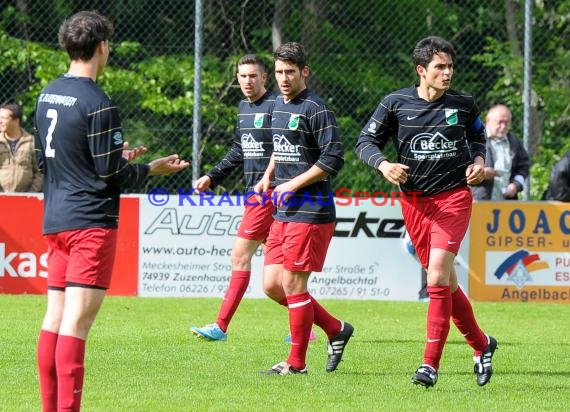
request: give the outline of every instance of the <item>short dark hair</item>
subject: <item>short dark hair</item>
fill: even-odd
[[[5,103],[0,106],[0,109],[5,109],[11,112],[11,116],[13,119],[22,120],[23,112],[21,106],[15,103]]]
[[[420,65],[423,67],[427,67],[432,60],[435,54],[444,53],[448,54],[454,62],[456,54],[453,45],[449,42],[442,38],[437,36],[430,36],[419,41],[416,45],[412,54],[414,66]]]
[[[110,39],[114,32],[114,27],[110,20],[105,16],[96,11],[80,11],[64,21],[60,27],[58,35],[59,44],[65,49],[72,60],[80,60],[87,61],[92,58],[99,43]]]
[[[242,57],[239,60],[237,64],[237,68],[238,67],[242,65],[249,64],[259,65],[262,70],[262,72],[266,73],[268,72],[268,68],[266,63],[262,58],[257,55],[253,54],[247,54]]]
[[[284,61],[295,64],[301,70],[307,66],[307,54],[305,49],[303,45],[299,43],[295,42],[289,42],[283,44],[277,48],[273,54],[273,61]]]

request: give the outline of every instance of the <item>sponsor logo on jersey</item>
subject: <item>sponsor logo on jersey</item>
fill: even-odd
[[[445,109],[445,113],[446,121],[449,125],[456,125],[458,122],[458,109]]]
[[[112,136],[113,142],[115,145],[122,145],[123,143],[123,139],[122,134],[120,131],[116,131]]]
[[[371,133],[376,133],[377,129],[377,125],[378,126],[376,122],[371,122],[368,127],[367,131]]]
[[[291,114],[291,116],[288,123],[288,128],[291,130],[297,130],[299,125],[300,115],[296,114]]]
[[[456,147],[456,141],[451,141],[442,134],[438,132],[434,134],[428,133],[422,133],[415,136],[411,139],[410,149],[416,160],[437,160],[437,159],[454,157],[458,154],[458,150]]]
[[[243,153],[245,158],[258,157],[262,157],[264,154],[263,143],[256,141],[251,133],[244,133],[241,137],[241,144]]]
[[[254,123],[254,127],[257,128],[262,128],[265,114],[263,113],[257,113],[255,114]]]
[[[275,160],[282,161],[298,161],[300,157],[299,146],[301,145],[296,145],[292,144],[282,135],[273,135],[273,147],[275,155]]]

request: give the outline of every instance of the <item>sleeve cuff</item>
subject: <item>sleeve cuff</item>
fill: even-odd
[[[514,182],[517,186],[519,191],[522,191],[524,187],[525,178],[521,175],[515,175],[513,179],[513,184]]]

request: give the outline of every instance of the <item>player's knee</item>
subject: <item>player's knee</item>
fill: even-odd
[[[264,284],[263,286],[263,290],[266,295],[267,296],[271,299],[277,302],[279,302],[286,297],[282,287],[280,285],[272,284]]]
[[[235,247],[232,249],[231,256],[232,265],[234,268],[250,266],[251,261],[255,250],[250,252],[249,250]]]
[[[450,273],[441,270],[437,270],[429,269],[427,275],[427,282],[428,286],[448,286],[450,283]]]
[[[51,332],[58,333],[60,328],[62,318],[60,317],[62,316],[54,316],[46,315],[43,320],[41,328],[44,330],[50,331]]]

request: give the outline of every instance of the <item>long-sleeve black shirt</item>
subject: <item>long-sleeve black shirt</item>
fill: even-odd
[[[244,177],[246,190],[251,190],[256,183],[261,179],[268,166],[273,149],[271,127],[272,113],[276,95],[268,90],[261,98],[254,102],[250,102],[246,99],[242,100],[239,105],[234,137],[231,148],[220,162],[207,174],[212,180],[212,187],[220,184],[227,175],[236,168],[243,165]]]
[[[44,173],[44,217],[43,230],[44,234],[55,233],[67,230],[97,227],[117,228],[118,223],[120,188],[141,185],[148,174],[149,166],[142,164],[130,164],[122,157],[123,145],[123,133],[118,109],[108,95],[103,92],[91,78],[64,75],[47,85],[38,97],[35,116],[38,162]]]
[[[466,169],[476,156],[486,157],[486,138],[484,126],[479,117],[479,110],[472,96],[468,94],[449,90],[439,99],[429,102],[419,97],[415,85],[391,93],[382,100],[360,134],[356,147],[356,152],[360,159],[376,170],[382,161],[388,160],[382,151],[391,137],[398,154],[397,162],[409,166],[408,181],[400,186],[403,191],[421,192],[421,196],[431,195],[466,185]]]
[[[303,187],[290,198],[287,205],[283,205],[278,208],[275,215],[276,220],[289,222],[328,223],[336,220],[335,209],[331,191],[330,176],[337,175],[344,163],[344,148],[340,138],[335,116],[326,106],[321,98],[307,88],[290,101],[286,103],[282,95],[277,97],[273,113],[272,129],[273,133],[273,146],[275,162],[275,184],[279,185],[292,179],[308,170],[315,165],[329,174],[322,180]]]

